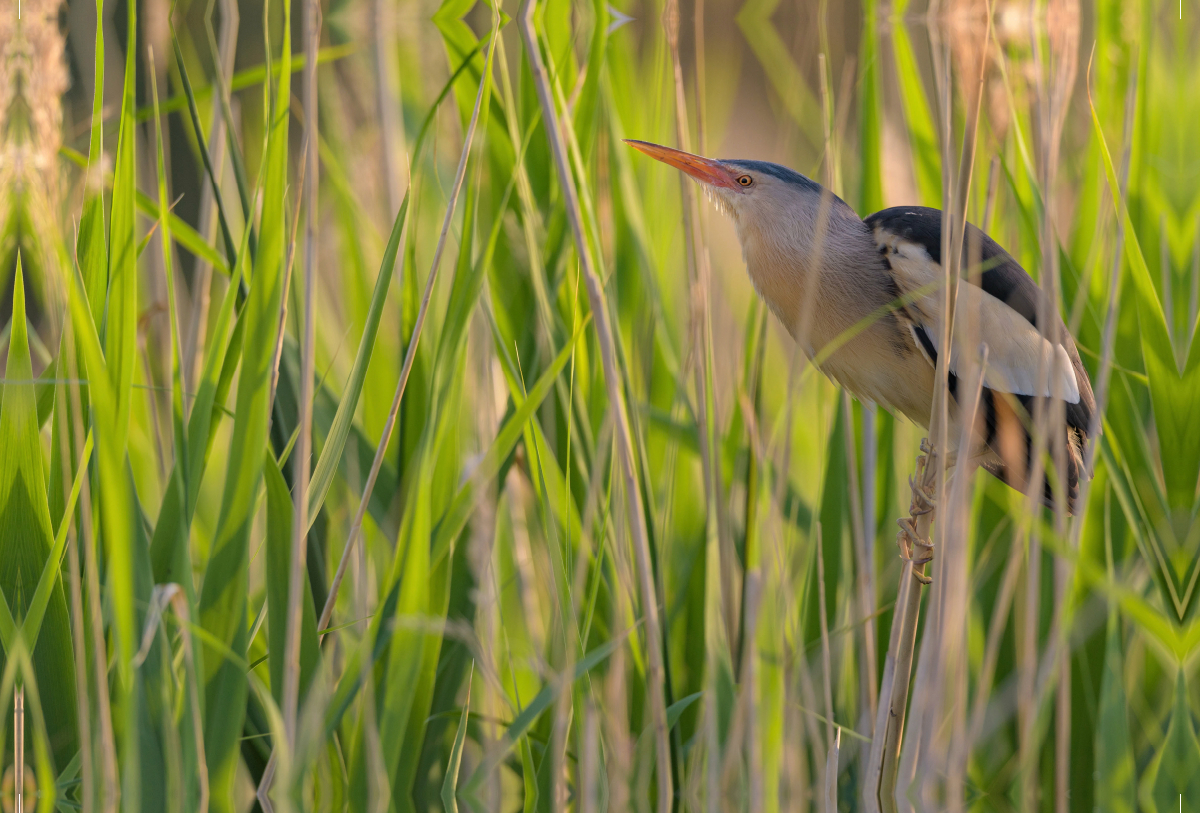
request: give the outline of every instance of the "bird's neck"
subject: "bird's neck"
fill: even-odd
[[[738,223],[738,230],[748,271],[756,290],[795,339],[810,356],[876,307],[879,258],[869,231],[861,219],[843,204],[845,211],[835,210],[818,219],[817,212],[799,212],[785,218],[750,224]]]

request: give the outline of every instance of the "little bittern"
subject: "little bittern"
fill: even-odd
[[[695,178],[715,205],[733,220],[753,286],[811,360],[817,358],[821,370],[856,396],[901,413],[923,427],[929,425],[944,318],[941,211],[913,206],[890,208],[861,219],[844,201],[804,175],[777,164],[751,160],[715,160],[632,139],[627,144]],[[983,468],[1020,491],[1029,489],[1032,417],[1037,401],[1063,403],[1065,415],[1057,442],[1065,444],[1064,491],[1068,510],[1074,512],[1095,403],[1089,379],[1073,340],[1056,312],[1052,331],[1039,330],[1045,295],[1013,257],[976,227],[968,225],[963,243],[963,268],[969,269],[958,288],[956,312],[967,327],[956,326],[950,344],[947,375],[951,400],[949,437],[957,441],[963,406],[958,403],[959,376],[965,372],[964,359],[983,358],[983,380],[971,451]],[[1049,475],[1039,486],[1043,503],[1053,504]],[[967,344],[987,346],[984,355]]]

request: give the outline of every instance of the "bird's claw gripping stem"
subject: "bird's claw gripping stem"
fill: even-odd
[[[924,529],[918,527],[918,519],[933,514],[936,508],[933,478],[928,475],[936,470],[932,462],[937,458],[927,437],[921,440],[920,448],[922,453],[917,459],[916,471],[909,481],[912,497],[909,516],[898,519],[900,531],[896,540],[901,550],[901,558],[913,565],[912,571],[915,578],[923,584],[930,584],[933,580],[919,569],[933,560],[933,545],[928,536],[928,529],[933,517],[923,523]]]

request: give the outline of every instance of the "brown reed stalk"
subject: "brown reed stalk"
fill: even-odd
[[[909,516],[899,520],[901,527],[898,542],[907,565],[903,568],[893,619],[891,636],[886,657],[874,735],[868,762],[868,787],[877,790],[877,794],[867,793],[868,810],[893,810],[897,761],[904,722],[915,641],[921,586],[930,582],[924,569],[932,557],[933,545],[929,538],[935,504],[937,457],[927,438],[922,441],[913,476],[910,480],[911,498]]]
[[[919,618],[921,586],[930,582],[924,567],[931,560],[934,547],[929,535],[936,507],[946,495],[946,467],[935,450],[948,448],[948,420],[947,353],[942,353],[937,360],[935,397],[930,422],[930,438],[923,439],[914,477],[909,481],[912,493],[909,516],[900,520],[901,530],[898,540],[908,567],[904,568],[898,595],[871,752],[868,758],[868,788],[879,788],[876,800],[868,793],[868,809],[895,810],[902,734],[911,679],[917,622]],[[944,321],[941,347],[951,347],[965,229],[965,216],[975,154],[977,130],[987,58],[980,58],[978,83],[974,88],[955,180],[952,148],[951,107],[952,79],[945,54],[940,54],[938,19],[930,19],[930,35],[935,39],[936,73],[940,93],[944,203],[942,235],[945,280],[943,310],[948,316]],[[904,773],[910,777],[915,771],[915,751],[905,760]],[[992,30],[991,4],[982,52],[986,53]],[[939,523],[939,537],[945,534],[945,523]],[[921,726],[920,719],[909,725]]]
[[[899,784],[916,789],[915,796],[928,805],[938,797],[936,783],[943,782],[941,796],[949,811],[961,810],[966,765],[953,745],[965,739],[966,724],[965,665],[962,659],[966,632],[963,622],[967,614],[965,540],[967,487],[970,482],[970,451],[986,354],[977,360],[967,356],[960,360],[958,371],[959,437],[955,438],[958,459],[947,458],[939,468],[937,499],[939,510],[936,544],[940,554],[938,585],[931,591],[929,615],[922,638],[920,660],[915,683],[922,690],[914,698],[906,733],[909,744],[899,763]],[[967,208],[972,179],[991,35],[991,16],[989,8],[980,48],[960,47],[971,39],[970,21],[952,17],[944,21],[956,50],[978,59],[978,66],[968,61],[964,71],[977,71],[964,85],[967,113],[953,199],[948,199],[949,226],[944,227],[942,236],[950,291],[955,292],[964,274],[978,273],[979,245],[966,245],[965,234]],[[944,328],[947,345],[951,334],[959,336],[963,348],[979,345],[976,313],[954,313]],[[950,450],[947,389],[940,392],[943,411],[939,429],[941,449]],[[946,485],[948,467],[955,466],[953,487]],[[949,95],[952,80],[948,73],[942,86]],[[943,113],[948,117],[950,98],[947,94]]]
[[[740,604],[736,579],[737,558],[722,497],[721,474],[714,451],[717,445],[714,429],[715,402],[712,377],[713,354],[709,289],[711,273],[709,254],[703,238],[699,203],[693,191],[692,182],[684,173],[676,173],[680,184],[686,260],[689,273],[690,303],[689,319],[696,392],[696,410],[709,522],[715,525],[719,554],[722,616],[732,652],[741,651],[736,636],[740,626],[738,617]],[[676,137],[680,149],[691,150],[683,75],[679,46],[679,0],[668,0],[663,13],[663,22],[673,67]],[[699,132],[703,135],[703,118],[701,114]]]
[[[522,0],[518,15],[518,24],[539,102],[564,201],[564,206],[576,246],[576,251],[586,286],[597,335],[608,398],[614,419],[618,457],[620,462],[645,619],[647,658],[647,688],[657,763],[656,770],[658,791],[657,808],[660,813],[667,813],[672,807],[672,779],[664,687],[664,654],[662,648],[657,592],[652,571],[648,535],[627,411],[615,359],[614,336],[604,290],[595,268],[585,232],[581,206],[544,63],[533,23],[536,0]]]
[[[288,588],[287,620],[284,659],[283,714],[289,754],[295,751],[299,696],[302,596],[306,565],[308,514],[307,494],[311,470],[314,357],[315,345],[315,281],[317,245],[316,228],[318,199],[317,122],[317,57],[322,17],[319,0],[310,0],[305,4],[304,29],[306,58],[303,90],[306,138],[304,195],[306,207],[304,275],[304,309],[300,363],[299,432],[293,465],[294,477],[294,508]]]

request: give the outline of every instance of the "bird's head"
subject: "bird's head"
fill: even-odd
[[[637,140],[626,140],[627,144],[652,157],[684,172],[699,182],[708,197],[733,220],[743,247],[748,255],[760,249],[770,254],[789,255],[793,263],[806,264],[825,248],[834,251],[844,250],[848,236],[855,245],[870,245],[862,240],[867,233],[861,219],[842,200],[802,174],[781,165],[763,161],[710,159],[667,147]],[[830,242],[821,243],[821,231]]]

